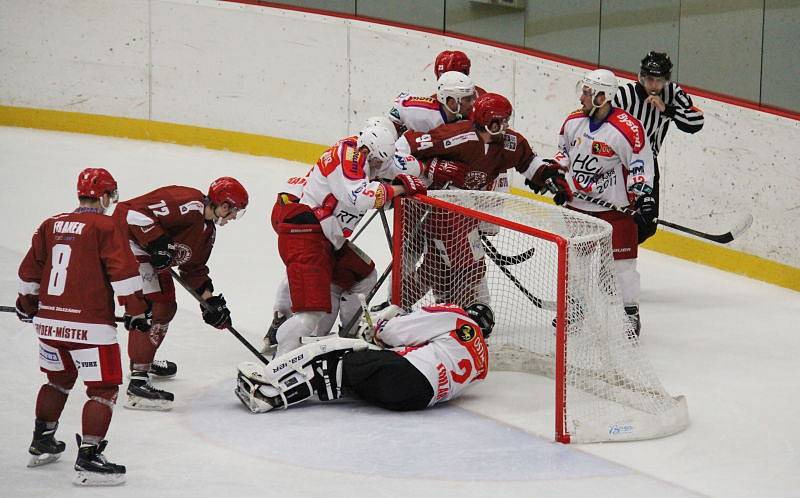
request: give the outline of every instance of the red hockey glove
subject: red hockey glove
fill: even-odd
[[[433,158],[429,164],[427,170],[427,175],[435,185],[443,185],[450,182],[456,186],[463,186],[467,170],[464,164],[438,158]]]
[[[398,174],[393,181],[398,182],[404,186],[406,195],[410,196],[418,194],[427,194],[427,188],[418,177],[406,174]]]

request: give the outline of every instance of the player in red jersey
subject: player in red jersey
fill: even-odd
[[[437,81],[443,73],[450,71],[455,71],[470,76],[471,62],[467,55],[461,51],[450,51],[446,50],[439,53],[436,58],[434,64],[434,71]],[[476,97],[479,97],[487,92],[483,88],[476,86],[475,89]]]
[[[151,328],[146,313],[148,307],[142,295],[142,280],[125,236],[105,211],[117,198],[117,183],[104,168],[88,168],[79,174],[77,189],[80,205],[75,211],[56,215],[45,220],[34,233],[31,246],[19,268],[20,287],[16,305],[18,319],[34,324],[39,340],[40,369],[47,375],[48,383],[40,388],[36,404],[35,430],[29,452],[33,455],[28,466],[33,467],[52,462],[59,458],[66,445],[53,437],[68,396],[79,375],[83,379],[89,399],[84,405],[82,419],[82,437],[76,435],[79,447],[75,468],[78,472],[75,484],[110,485],[124,483],[126,467],[108,462],[102,453],[107,443],[104,439],[109,426],[122,377],[120,350],[117,342],[113,296],[126,308],[125,327],[145,334]]]
[[[143,279],[145,297],[152,305],[153,326],[148,333],[132,333],[127,347],[131,363],[131,378],[127,389],[128,399],[125,407],[149,410],[166,410],[172,408],[174,394],[152,387],[147,373],[162,377],[173,377],[178,368],[173,362],[154,361],[155,353],[162,342],[177,309],[174,283],[168,268],[177,265],[182,278],[209,304],[209,309],[201,307],[204,322],[222,330],[230,324],[230,312],[222,294],[213,295],[214,288],[207,265],[214,243],[217,225],[222,226],[243,215],[249,200],[247,191],[235,178],[223,177],[213,181],[206,195],[194,188],[181,186],[167,186],[118,204],[114,217],[128,234],[130,245],[139,262],[139,271]]]
[[[525,137],[508,127],[513,110],[509,101],[501,95],[488,93],[477,99],[471,120],[439,126],[427,133],[408,131],[397,142],[398,153],[410,154],[430,164],[427,174],[430,189],[442,188],[447,180],[451,187],[470,190],[489,190],[499,175],[513,168],[530,179],[544,161],[532,150]],[[428,218],[424,226],[424,234],[429,243],[412,243],[417,246],[429,248],[422,264],[415,276],[420,282],[409,287],[420,299],[431,287],[439,300],[463,305],[477,300],[488,302],[488,291],[485,287],[485,262],[481,244],[474,241],[479,240],[483,229],[477,220],[466,220],[455,214],[435,211]]]

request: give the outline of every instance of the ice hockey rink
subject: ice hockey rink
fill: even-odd
[[[0,317],[2,400],[0,407],[0,495],[7,497],[41,496],[345,496],[350,497],[409,496],[563,496],[800,496],[800,377],[797,373],[800,338],[800,294],[774,286],[643,250],[638,263],[642,277],[642,347],[669,393],[687,396],[692,425],[679,435],[651,441],[566,446],[553,442],[552,381],[526,374],[495,372],[456,401],[419,413],[394,414],[352,400],[333,404],[308,403],[286,411],[252,415],[233,395],[237,362],[254,358],[232,335],[205,326],[194,300],[179,289],[179,312],[157,357],[178,362],[178,377],[157,383],[177,396],[172,412],[130,411],[118,404],[109,433],[108,459],[128,467],[128,483],[117,489],[77,489],[71,483],[84,394],[80,384],[71,392],[57,436],[69,445],[61,461],[38,469],[26,469],[36,393],[45,376],[39,373],[33,329],[8,312]],[[282,179],[303,172],[306,166],[287,161],[157,143],[0,127],[0,154],[3,176],[2,211],[6,219],[0,244],[0,304],[13,305],[17,289],[17,269],[36,226],[47,216],[74,209],[76,174],[86,166],[105,167],[117,178],[123,200],[170,183],[205,188],[216,176],[236,176],[248,189],[252,200],[244,219],[220,228],[210,265],[216,288],[226,295],[236,328],[251,342],[258,345],[270,320],[273,295],[283,269],[267,217]],[[358,241],[382,269],[390,259],[380,224],[375,222]],[[124,349],[127,333],[120,327],[119,337]]]

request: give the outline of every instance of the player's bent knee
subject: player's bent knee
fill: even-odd
[[[65,394],[66,394],[73,388],[78,376],[77,371],[69,372],[65,371],[59,372],[47,372],[48,385],[53,388]]]
[[[106,385],[102,384],[100,385],[94,385],[87,387],[86,392],[89,399],[97,402],[109,407],[112,411],[116,402],[119,390],[119,385]]]

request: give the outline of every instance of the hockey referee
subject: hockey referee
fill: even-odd
[[[655,170],[653,193],[656,201],[656,216],[658,215],[659,193],[659,171],[657,156],[668,130],[670,123],[674,121],[677,128],[686,133],[696,133],[704,126],[704,116],[701,110],[693,106],[690,96],[674,82],[670,81],[672,62],[666,53],[651,51],[642,59],[638,82],[621,85],[612,105],[623,109],[641,121],[648,135],[654,156]],[[638,236],[640,244],[656,233],[657,224],[639,225]]]

